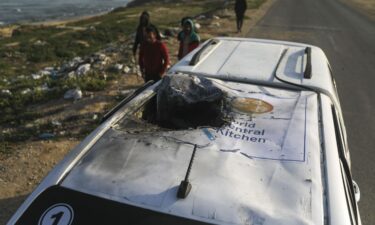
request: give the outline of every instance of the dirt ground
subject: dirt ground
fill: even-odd
[[[31,192],[60,160],[83,139],[82,135],[76,138],[66,137],[62,136],[51,140],[35,140],[14,144],[15,153],[9,154],[0,154],[0,224],[5,224],[20,205]],[[64,130],[71,132],[79,132],[88,122],[82,120],[94,120],[95,113],[99,114],[107,111],[109,107],[115,103],[120,90],[130,89],[139,86],[143,83],[142,79],[136,75],[123,75],[107,89],[101,92],[85,93],[83,98],[76,102],[60,99],[37,105],[31,106],[33,110],[37,110],[42,112],[43,117],[37,120],[49,120],[66,121],[67,118],[71,118],[69,122],[63,122]],[[275,0],[267,0],[258,10],[248,10],[246,19],[243,27],[248,29],[239,34],[235,32],[235,19],[234,14],[231,9],[218,11],[215,15],[219,15],[220,19],[217,18],[195,21],[201,24],[202,28],[201,36],[205,39],[216,36],[244,36],[268,10]],[[175,53],[178,44],[176,40],[170,40],[167,42],[171,55]]]
[[[359,10],[359,11],[367,16],[374,21],[375,21],[375,1],[373,0],[342,0],[346,3],[353,6]]]

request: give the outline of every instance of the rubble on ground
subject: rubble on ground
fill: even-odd
[[[118,73],[119,72],[123,69],[124,66],[121,64],[115,64],[114,67],[115,71],[116,69]]]
[[[30,88],[27,88],[21,91],[22,96],[23,95],[26,95],[31,93],[32,92]]]
[[[54,90],[59,90],[67,88],[65,80],[71,80],[67,83],[70,85],[83,77],[87,77],[93,75],[97,78],[103,80],[107,80],[108,75],[105,72],[111,72],[119,74],[141,74],[135,60],[131,54],[124,56],[124,52],[129,52],[128,48],[132,48],[131,40],[126,42],[119,44],[110,44],[103,49],[91,55],[79,57],[79,56],[67,60],[59,65],[47,66],[26,76],[22,75],[12,77],[9,81],[4,79],[3,83],[6,84],[0,94],[5,97],[10,97],[17,92],[23,95],[28,95],[37,92],[48,92]],[[23,89],[12,91],[5,89],[15,83],[21,83],[32,79],[33,84]],[[82,94],[80,94],[78,90],[74,91],[72,89],[64,92],[64,99],[74,99],[76,100],[82,98]],[[39,40],[35,40],[37,45],[42,45],[47,44]],[[124,57],[126,57],[126,60],[124,64]],[[62,86],[58,86],[60,82]]]
[[[213,22],[215,23],[212,23],[208,26],[211,28],[220,28],[221,26],[222,25],[218,22]]]
[[[78,67],[77,71],[76,69],[76,73],[78,76],[82,76],[87,74],[91,69],[91,64],[87,63],[88,64],[84,64]]]
[[[33,45],[36,46],[44,46],[48,43],[47,42],[39,40],[35,41]]]
[[[55,135],[51,133],[43,133],[39,135],[39,138],[45,140],[51,139],[55,137]]]
[[[77,89],[71,89],[65,92],[64,97],[64,99],[72,99],[77,100],[82,98],[82,91],[80,89],[76,88]]]
[[[40,74],[33,74],[31,75],[34,80],[38,80],[42,78],[43,76]]]
[[[123,72],[127,74],[132,70],[127,66],[126,65],[123,69]]]
[[[46,83],[42,85],[35,88],[36,91],[45,92],[50,91],[52,90],[48,87],[48,83],[47,85]]]
[[[202,14],[202,15],[197,16],[196,19],[199,20],[204,20],[208,18],[206,16]]]
[[[58,127],[62,126],[62,123],[57,120],[52,120],[51,124],[56,127]]]
[[[6,89],[2,90],[1,91],[1,96],[5,96],[9,97],[12,96],[12,92],[10,90]]]

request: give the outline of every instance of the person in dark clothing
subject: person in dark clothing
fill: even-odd
[[[157,39],[157,31],[155,27],[151,25],[148,25],[145,30],[146,33],[144,38],[145,38],[144,42],[140,45],[139,60],[139,65],[145,82],[152,80],[157,81],[161,79],[166,71],[169,63],[169,56],[167,48],[164,43]]]
[[[139,45],[141,45],[145,38],[145,34],[146,32],[145,30],[147,26],[152,25],[150,21],[150,15],[147,11],[143,11],[139,19],[139,24],[137,28],[136,34],[132,50],[133,52],[133,56],[136,57],[136,53]],[[159,32],[156,27],[157,26],[154,26],[156,31],[158,41],[159,40],[161,40],[161,37]]]
[[[178,39],[180,43],[179,47],[178,58],[179,60],[189,53],[197,47],[199,46],[200,40],[200,39],[199,35],[195,32],[195,28],[194,24],[192,20],[188,18],[184,18],[186,19],[183,22],[183,29],[178,35],[177,39]]]
[[[235,6],[234,8],[236,16],[237,31],[239,34],[242,30],[243,21],[244,17],[247,7],[247,5],[246,0],[236,0],[235,2]]]

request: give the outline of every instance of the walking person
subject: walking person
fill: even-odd
[[[193,18],[189,16],[185,16],[187,17],[183,17],[180,22],[181,30],[177,35],[177,39],[179,40],[179,38],[182,34],[184,32],[183,29],[185,21],[189,19],[192,20]]]
[[[139,64],[142,74],[143,79],[144,78],[145,82],[152,80],[157,81],[161,79],[166,71],[169,63],[169,56],[168,51],[166,45],[157,38],[157,34],[158,32],[155,26],[150,25],[145,28],[145,41],[141,44],[139,54]]]
[[[235,0],[235,6],[234,8],[236,16],[237,33],[238,33],[242,32],[242,28],[244,16],[247,8],[247,5],[246,0]]]
[[[195,26],[192,20],[188,18],[184,18],[182,21],[183,26],[183,30],[179,33],[177,38],[180,43],[179,45],[178,58],[179,60],[189,53],[197,47],[198,47],[200,42],[200,38],[198,34],[197,34],[195,30]]]
[[[143,11],[141,15],[140,14],[139,23],[136,32],[136,34],[132,50],[134,58],[136,57],[136,53],[139,45],[141,45],[145,38],[146,31],[146,27],[150,25],[152,25],[150,21],[150,15],[147,11]],[[155,27],[157,35],[157,39],[161,41],[161,37],[156,27]]]

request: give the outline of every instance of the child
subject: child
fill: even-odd
[[[139,23],[137,29],[133,47],[132,52],[133,50],[133,56],[136,57],[136,53],[139,45],[141,45],[145,38],[145,30],[147,26],[152,25],[150,21],[150,15],[147,11],[143,11],[141,15],[140,14]],[[155,26],[155,28],[157,33],[157,39],[160,40],[162,40],[158,31]]]
[[[145,30],[146,33],[144,42],[140,45],[139,60],[139,65],[141,69],[142,75],[146,82],[150,80],[154,80],[155,82],[159,80],[163,77],[169,63],[169,58],[168,51],[165,44],[158,40],[157,35],[158,31],[154,25],[148,25]]]
[[[183,20],[183,29],[178,35],[178,39],[180,43],[178,55],[178,59],[180,60],[181,59],[186,55],[197,47],[198,47],[200,42],[200,38],[198,34],[195,31],[195,27],[193,21],[190,19],[187,19]]]

